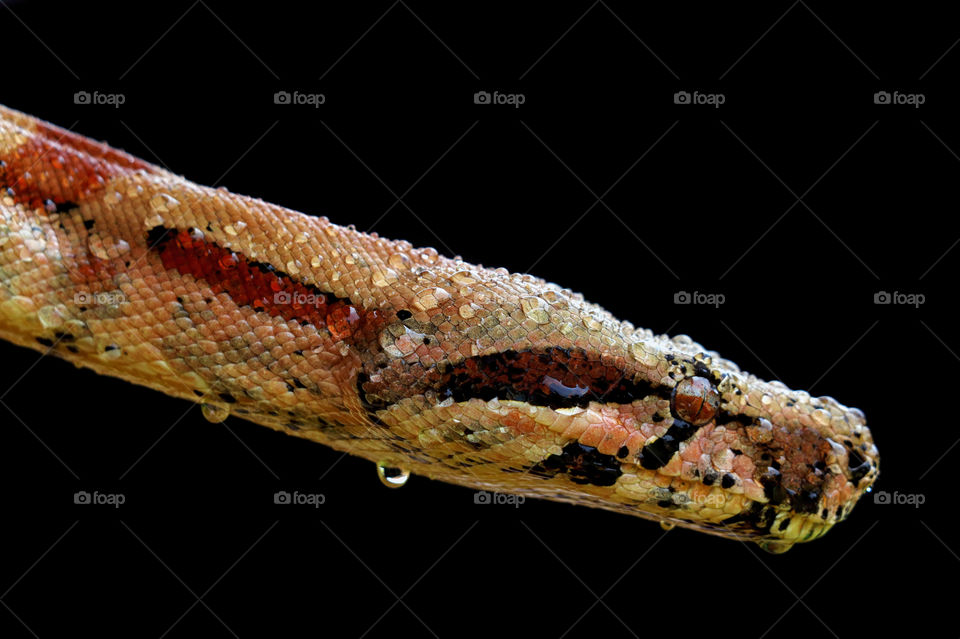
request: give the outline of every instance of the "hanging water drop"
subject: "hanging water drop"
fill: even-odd
[[[771,554],[781,554],[786,552],[793,547],[793,543],[786,541],[766,541],[764,542],[759,542],[760,548]]]
[[[220,423],[227,419],[230,412],[227,408],[211,404],[202,404],[201,409],[204,418],[211,423]]]
[[[380,461],[377,465],[377,472],[381,482],[386,486],[392,488],[399,488],[406,484],[410,476],[409,471],[389,461]]]
[[[665,531],[670,531],[674,529],[676,523],[666,520],[662,520],[660,523],[661,528]]]

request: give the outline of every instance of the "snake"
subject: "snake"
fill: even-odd
[[[499,495],[538,498],[612,511],[757,545],[774,554],[823,535],[849,514],[879,475],[879,456],[863,412],[834,400],[759,379],[684,335],[668,337],[620,320],[577,293],[536,277],[478,265],[403,241],[394,241],[219,188],[201,187],[170,171],[37,118],[0,106],[0,338],[199,405],[204,416],[217,423],[230,415],[372,461],[395,485],[411,474]]]

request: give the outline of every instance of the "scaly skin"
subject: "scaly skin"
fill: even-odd
[[[878,475],[878,455],[861,411],[751,376],[683,336],[670,339],[619,321],[576,294],[536,278],[468,264],[401,241],[390,241],[221,189],[204,188],[123,153],[0,106],[0,230],[0,337],[177,397],[204,404],[211,419],[230,413],[268,427],[424,476],[469,487],[532,496],[607,509],[757,543],[774,553],[821,535],[846,516]]]

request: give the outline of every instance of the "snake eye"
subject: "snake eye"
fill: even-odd
[[[674,413],[681,419],[695,426],[701,425],[711,420],[716,414],[719,402],[719,394],[710,381],[703,377],[695,376],[682,379],[674,389],[671,399],[671,407]]]

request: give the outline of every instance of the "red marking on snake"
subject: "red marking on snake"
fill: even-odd
[[[147,241],[151,249],[158,252],[164,267],[201,278],[216,292],[227,292],[236,304],[250,306],[256,310],[319,327],[326,327],[335,339],[343,340],[365,335],[369,336],[382,325],[382,314],[375,309],[364,311],[347,300],[322,291],[314,286],[300,282],[264,263],[252,261],[240,254],[206,240],[197,230],[176,230],[158,226],[149,231]]]
[[[103,145],[54,126],[38,123],[35,132],[24,132],[28,137],[27,141],[0,159],[0,186],[11,194],[15,202],[34,208],[42,208],[48,200],[55,204],[80,203],[94,192],[102,189],[107,179],[139,169],[154,170],[149,164]]]

